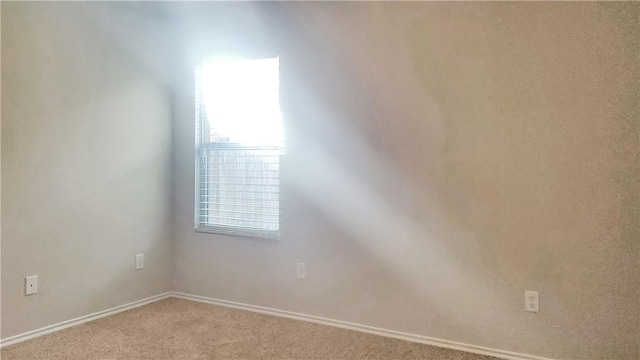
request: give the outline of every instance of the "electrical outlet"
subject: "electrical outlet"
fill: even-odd
[[[35,275],[33,276],[29,276],[25,278],[25,295],[32,295],[37,293],[37,276]]]
[[[139,254],[135,256],[136,264],[136,270],[142,270],[144,267],[144,254]]]
[[[536,291],[525,291],[525,310],[528,312],[535,312],[535,313],[539,312],[539,293]]]
[[[296,266],[296,273],[297,279],[299,279],[304,280],[306,276],[306,267],[305,263],[297,263]]]

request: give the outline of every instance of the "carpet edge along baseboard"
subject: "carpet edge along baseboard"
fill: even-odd
[[[0,348],[21,342],[78,325],[129,310],[154,302],[168,298],[172,296],[172,292],[167,292],[152,296],[132,302],[118,306],[93,313],[47,326],[34,330],[15,335],[7,338],[0,339]]]
[[[510,360],[554,360],[549,358],[474,345],[392,330],[327,318],[265,307],[173,291],[170,291],[129,303],[51,325],[38,329],[19,334],[0,340],[0,347],[4,347],[98,319],[149,304],[161,300],[172,297],[193,301],[281,317],[356,331],[439,347],[463,351]]]

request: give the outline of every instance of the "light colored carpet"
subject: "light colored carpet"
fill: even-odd
[[[1,352],[1,360],[24,359],[234,359],[428,359],[485,360],[493,358],[484,356],[414,343],[337,328],[179,299],[170,298],[141,307],[3,348]]]

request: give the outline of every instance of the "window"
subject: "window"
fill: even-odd
[[[196,69],[196,149],[198,160],[196,171],[196,208],[195,221],[196,231],[276,238],[279,236],[279,218],[280,158],[283,145],[282,117],[279,104],[279,58],[245,60],[218,60],[204,63]]]

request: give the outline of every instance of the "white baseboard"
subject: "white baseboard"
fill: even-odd
[[[362,332],[382,336],[440,347],[457,350],[511,360],[551,360],[551,359],[533,355],[490,348],[419,335],[390,330],[332,319],[298,313],[259,306],[217,299],[177,292],[172,292],[170,296],[178,298],[238,309],[309,322]]]
[[[172,297],[260,313],[325,325],[408,341],[457,350],[511,360],[553,360],[544,357],[484,347],[436,338],[385,329],[327,318],[247,304],[171,291],[105,310],[55,324],[0,340],[0,347],[11,345],[57,331],[125,311],[167,298]]]
[[[172,296],[172,292],[167,292],[165,293],[153,296],[126,304],[101,311],[51,325],[38,329],[13,336],[0,340],[0,347],[11,345],[57,331],[78,325],[104,317],[108,316],[148,304]]]

